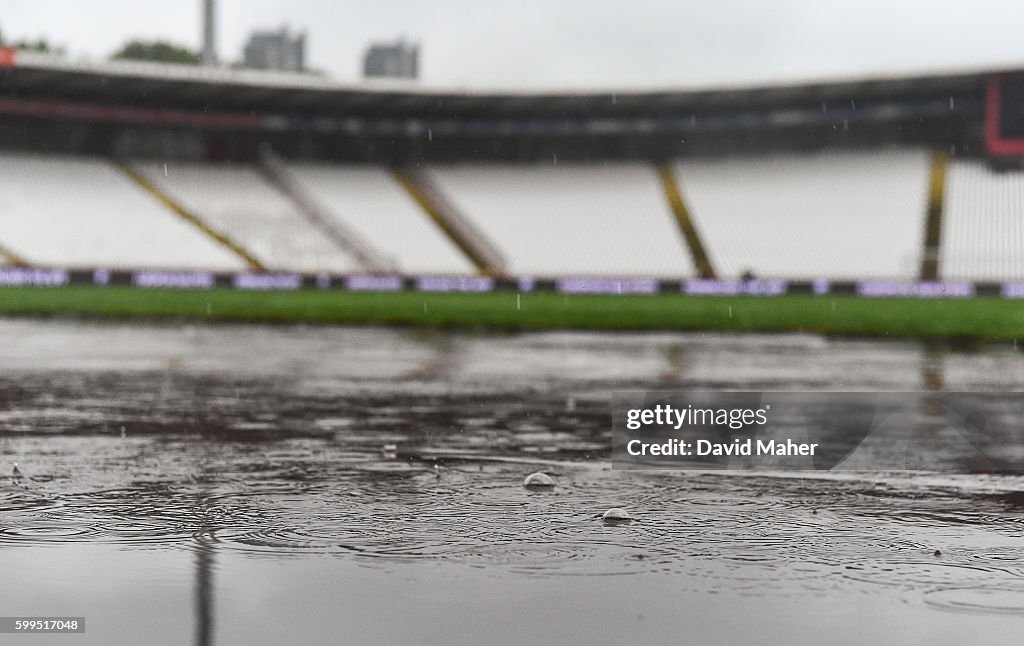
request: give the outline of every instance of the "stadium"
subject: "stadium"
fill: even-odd
[[[1012,170],[1024,147],[1023,130],[1014,99],[1020,92],[1020,76],[1006,70],[901,78],[854,79],[815,84],[687,90],[572,92],[445,90],[384,81],[344,84],[309,75],[129,62],[78,62],[27,51],[4,50],[0,140],[4,184],[3,283],[24,288],[1,296],[4,311],[203,316],[197,305],[214,303],[210,316],[261,319],[260,296],[224,294],[224,290],[302,292],[275,301],[280,319],[556,327],[580,326],[770,329],[1016,338],[1020,323],[981,324],[1022,292],[1024,248],[1017,220],[1020,176]],[[840,320],[821,311],[825,295],[852,303]],[[124,286],[163,288],[156,295],[125,294]],[[517,293],[518,313],[509,313],[509,292]],[[43,294],[27,293],[27,286],[50,286]]]
[[[0,332],[0,643],[97,645],[407,644],[420,645],[736,644],[862,646],[1017,645],[1024,608],[1024,361],[1024,57],[1008,46],[1024,8],[902,2],[760,2],[501,3],[395,1],[354,7],[323,0],[223,0],[226,41],[241,60],[217,56],[214,0],[135,3],[12,0],[0,10]],[[435,68],[419,78],[418,41],[370,41],[359,81],[338,70],[355,41],[412,24]],[[492,86],[434,81],[445,65],[453,78],[519,79]],[[193,33],[199,9],[202,49],[175,44]]]

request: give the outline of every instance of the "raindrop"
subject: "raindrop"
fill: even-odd
[[[432,142],[432,129],[428,128],[427,135],[428,133],[428,141]]]
[[[553,478],[547,474],[542,472],[537,472],[527,475],[523,482],[523,486],[527,488],[552,488],[555,486],[555,482]]]
[[[602,515],[602,520],[607,524],[623,524],[631,522],[632,518],[623,508],[611,508]]]

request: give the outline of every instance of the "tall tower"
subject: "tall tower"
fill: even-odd
[[[203,65],[211,66],[216,64],[215,23],[215,0],[203,0],[203,44],[202,48],[201,61]]]

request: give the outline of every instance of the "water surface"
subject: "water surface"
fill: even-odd
[[[0,639],[3,643],[158,644],[350,643],[499,644],[651,643],[886,644],[1018,643],[1024,604],[1024,479],[1015,476],[913,472],[793,474],[612,471],[609,467],[610,395],[614,389],[700,388],[798,390],[1015,390],[1024,376],[1019,354],[1010,346],[965,353],[901,343],[834,340],[811,336],[550,333],[494,336],[360,328],[88,324],[76,322],[0,321],[0,331],[19,342],[0,349],[0,469],[17,461],[26,477],[0,479],[0,615],[85,615],[85,635]],[[525,491],[522,477],[540,468],[558,482],[550,491]],[[635,521],[606,527],[599,515],[610,507],[626,507]]]

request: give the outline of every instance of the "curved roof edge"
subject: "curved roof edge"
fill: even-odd
[[[1021,67],[997,66],[925,71],[893,72],[870,75],[839,75],[831,77],[799,79],[785,79],[769,82],[745,82],[699,85],[668,85],[573,88],[563,89],[515,87],[431,86],[404,79],[369,79],[347,82],[316,74],[122,60],[71,59],[57,55],[17,50],[8,52],[8,64],[3,66],[129,79],[207,84],[224,87],[255,88],[348,94],[357,93],[428,97],[477,97],[483,99],[519,98],[584,99],[675,95],[688,96],[713,94],[798,92],[829,89],[839,91],[844,88],[897,85],[936,86],[974,81],[983,76],[1019,71]]]

